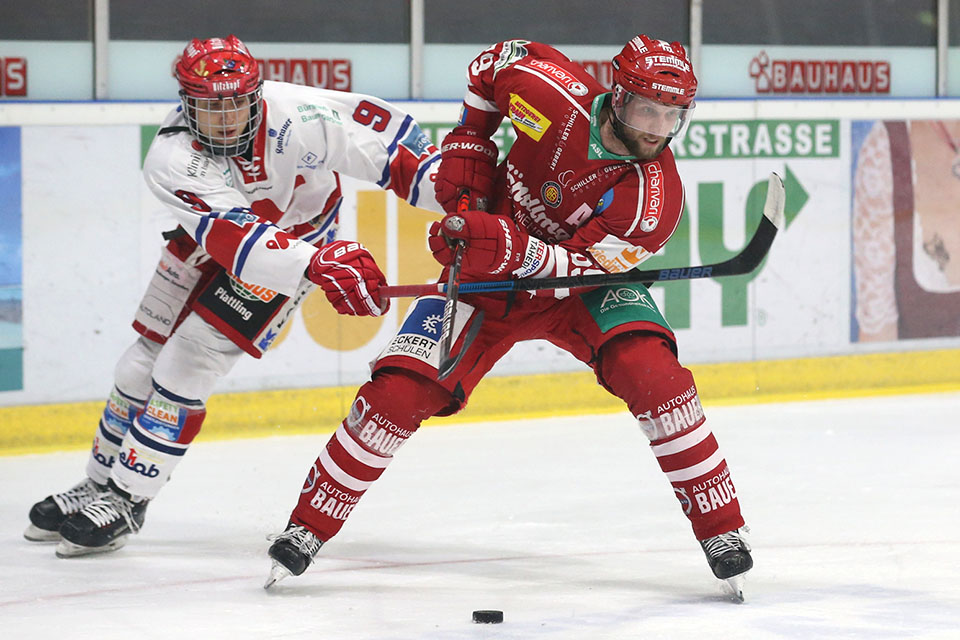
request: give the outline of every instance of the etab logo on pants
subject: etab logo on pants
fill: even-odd
[[[148,470],[145,463],[139,460],[137,450],[132,447],[127,452],[119,451],[119,461],[122,466],[134,472],[149,478],[153,478],[158,476],[160,472],[156,465],[152,461]]]

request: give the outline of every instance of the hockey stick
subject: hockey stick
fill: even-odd
[[[483,310],[479,312],[472,322],[459,352],[454,358],[450,356],[453,332],[460,287],[460,278],[465,242],[461,239],[457,239],[453,262],[451,266],[445,291],[446,295],[442,322],[437,380],[442,381],[451,374],[458,364],[464,353],[476,337],[483,319]],[[460,192],[457,209],[459,214],[468,210],[470,199],[470,191],[465,189]],[[451,217],[451,222],[457,219]]]
[[[558,289],[572,289],[632,283],[646,283],[743,275],[756,269],[766,256],[779,229],[783,226],[785,197],[783,184],[778,174],[772,173],[768,181],[768,189],[762,217],[753,237],[741,252],[725,261],[706,265],[654,270],[631,270],[626,272],[549,278],[460,283],[458,293],[488,293],[492,292]],[[419,296],[433,294],[443,294],[446,290],[443,283],[386,286],[380,288],[381,295],[389,297]]]

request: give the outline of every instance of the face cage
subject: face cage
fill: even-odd
[[[695,103],[685,106],[665,104],[644,96],[627,91],[618,85],[614,92],[612,103],[614,113],[618,121],[624,126],[630,129],[668,138],[680,137],[684,134],[695,107]]]
[[[213,155],[229,157],[243,155],[252,143],[262,119],[262,85],[255,90],[246,94],[218,99],[198,98],[186,95],[181,90],[180,95],[186,120],[190,131],[200,144]],[[243,111],[248,106],[238,106],[237,101],[245,97],[249,99],[249,117],[234,140],[215,140],[209,135],[201,132],[198,114],[206,114],[207,129],[217,129],[221,123],[230,122],[236,118],[231,115]],[[220,102],[220,108],[209,108],[211,102]]]

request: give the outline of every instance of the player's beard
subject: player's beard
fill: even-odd
[[[613,131],[619,140],[628,150],[631,156],[641,160],[650,160],[656,157],[662,152],[669,142],[671,138],[664,138],[662,142],[653,147],[651,143],[643,142],[635,137],[631,137],[631,133],[636,134],[636,130],[633,130],[625,126],[616,116],[611,113],[610,118]]]

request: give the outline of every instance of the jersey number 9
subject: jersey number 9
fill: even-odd
[[[353,114],[354,120],[366,126],[371,126],[376,132],[383,132],[386,128],[392,116],[389,111],[366,100],[362,100],[357,106]]]

